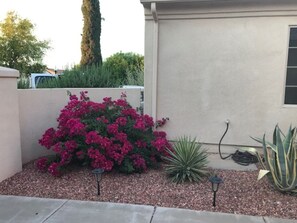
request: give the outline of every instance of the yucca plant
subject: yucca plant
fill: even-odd
[[[273,141],[272,143],[265,141],[265,134],[262,139],[258,138],[252,138],[262,144],[263,148],[264,158],[264,163],[259,154],[256,150],[249,150],[257,155],[260,162],[263,168],[259,173],[258,180],[262,178],[267,175],[269,180],[273,183],[276,189],[282,192],[290,192],[297,193],[297,157],[296,134],[296,128],[290,127],[286,135],[283,134],[277,124],[273,134]]]
[[[178,183],[182,183],[186,181],[197,182],[201,181],[204,176],[208,175],[207,164],[208,163],[207,159],[208,155],[204,149],[202,149],[202,143],[196,142],[196,138],[192,139],[185,136],[178,139],[173,145],[172,150],[167,150],[169,156],[163,158],[168,162],[165,165],[165,172],[173,182]]]

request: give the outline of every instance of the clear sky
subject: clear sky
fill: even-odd
[[[5,18],[7,11],[14,10],[20,17],[29,19],[35,26],[35,34],[39,40],[50,40],[52,49],[47,51],[44,62],[49,68],[59,69],[79,63],[81,55],[80,46],[83,23],[83,19],[81,11],[82,0],[0,0],[0,18],[1,22]],[[144,55],[144,18],[143,7],[139,0],[100,0],[101,15],[105,19],[102,23],[101,38],[101,52],[104,59],[113,54],[120,51],[125,52],[134,52]]]

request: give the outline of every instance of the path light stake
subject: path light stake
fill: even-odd
[[[100,195],[100,184],[101,176],[104,171],[105,170],[101,168],[97,168],[97,169],[92,170],[92,173],[96,176],[97,186],[97,191],[98,191],[97,195]]]
[[[212,177],[208,180],[211,182],[212,186],[212,190],[214,194],[213,195],[213,207],[217,206],[216,205],[216,192],[218,191],[220,183],[224,182],[223,181],[220,177],[216,177],[218,176],[216,175]]]

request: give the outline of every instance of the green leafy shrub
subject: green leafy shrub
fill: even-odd
[[[262,144],[264,156],[264,162],[257,150],[253,148],[249,149],[249,152],[252,152],[257,155],[263,169],[260,170],[258,179],[260,179],[267,175],[270,182],[274,185],[276,189],[282,192],[297,192],[297,159],[296,132],[296,128],[292,128],[290,127],[286,135],[283,134],[277,124],[273,134],[273,143],[266,141],[264,133],[263,139],[257,138],[252,138]]]
[[[178,139],[173,145],[173,150],[167,150],[169,156],[163,158],[168,162],[165,166],[165,171],[172,181],[176,183],[182,183],[186,181],[194,182],[198,182],[202,180],[202,178],[208,174],[207,165],[208,161],[207,160],[208,154],[207,156],[206,150],[202,149],[202,144],[196,142],[196,137],[192,141],[190,137],[185,136]]]
[[[37,88],[96,88],[113,87],[117,87],[121,84],[119,80],[113,78],[109,70],[101,66],[94,65],[90,66],[82,66],[84,67],[77,66],[69,70],[65,70],[63,74],[58,77],[60,78],[47,80],[39,84]]]
[[[126,81],[123,83],[126,85],[131,85],[144,86],[144,72],[143,70],[139,70],[134,72],[130,71],[127,71],[126,75],[127,75]]]
[[[20,89],[28,89],[30,84],[28,78],[23,77],[19,77],[21,78],[18,78],[17,83],[17,88]]]
[[[155,124],[151,116],[138,114],[136,110],[131,107],[126,100],[124,93],[120,99],[116,100],[106,97],[101,103],[90,101],[85,92],[82,92],[80,99],[74,95],[70,95],[70,101],[61,112],[58,118],[58,125],[57,129],[51,128],[47,130],[39,141],[40,144],[48,149],[52,149],[56,154],[57,159],[53,161],[43,157],[36,161],[36,165],[40,171],[47,171],[55,176],[60,176],[63,169],[71,163],[77,163],[90,166],[93,168],[102,168],[106,171],[111,171],[113,168],[126,173],[137,172],[144,172],[147,168],[155,166],[162,156],[166,155],[166,150],[170,145],[166,138],[166,133],[161,131],[153,131]]]
[[[120,80],[121,84],[124,85],[135,85],[131,82],[142,78],[144,69],[144,57],[138,54],[137,54],[130,52],[126,53],[120,52],[118,52],[109,57],[104,61],[103,66],[110,71],[114,79]],[[140,85],[140,84],[137,83],[137,85]],[[142,83],[141,85],[143,85],[143,81]]]

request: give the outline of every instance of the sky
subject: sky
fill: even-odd
[[[35,26],[34,33],[39,40],[49,40],[52,49],[47,51],[43,61],[49,68],[58,69],[64,69],[80,63],[81,53],[80,48],[83,23],[83,18],[81,10],[82,0],[0,0],[0,22],[4,19],[8,11],[14,11],[22,18],[29,19]],[[100,7],[101,15],[104,19],[101,26],[101,53],[104,60],[111,55],[118,52],[132,52],[144,55],[144,16],[143,7],[139,0],[100,0]]]

